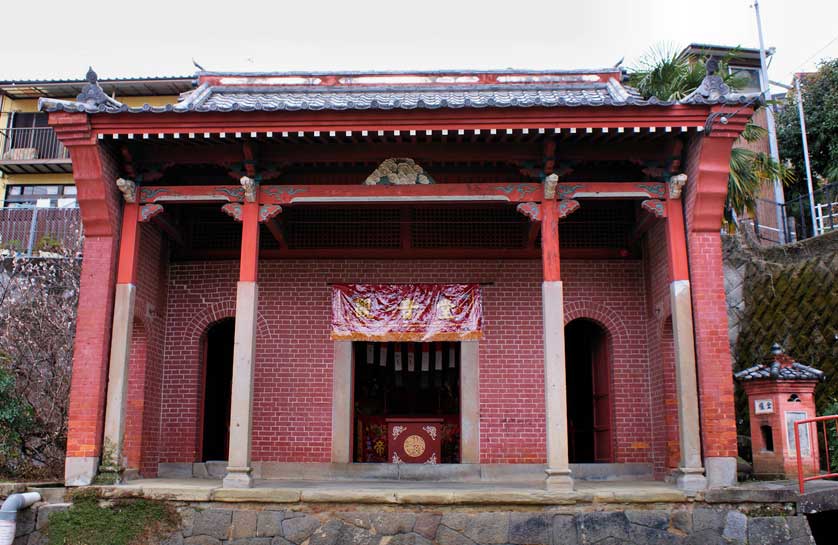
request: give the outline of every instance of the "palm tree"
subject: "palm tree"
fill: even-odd
[[[646,99],[654,96],[662,100],[670,101],[681,100],[697,89],[706,74],[706,57],[691,61],[683,57],[673,48],[666,46],[656,46],[640,59],[638,66],[630,71],[629,82]],[[793,170],[773,160],[769,155],[745,148],[735,147],[731,154],[725,220],[730,225],[735,224],[734,215],[747,211],[753,215],[758,197],[764,184],[778,178],[785,186],[794,180]],[[745,142],[752,143],[764,138],[767,133],[765,129],[749,121],[741,135]],[[741,89],[747,81],[729,73],[725,68],[727,58],[720,63],[719,73],[732,90]]]

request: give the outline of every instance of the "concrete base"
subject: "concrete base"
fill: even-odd
[[[735,457],[708,457],[704,459],[704,465],[706,470],[707,484],[708,488],[714,488],[728,486],[734,486],[737,482],[737,461]]]
[[[251,468],[237,468],[227,467],[227,473],[222,482],[223,488],[252,488],[254,480]]]
[[[672,473],[672,480],[679,489],[689,492],[698,492],[707,488],[707,480],[704,474],[704,470],[700,468],[695,469],[691,468],[680,468]]]
[[[99,457],[67,457],[65,461],[65,484],[68,486],[85,486],[91,484],[96,476],[99,465]]]

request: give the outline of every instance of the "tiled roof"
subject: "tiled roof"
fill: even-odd
[[[797,362],[792,362],[789,366],[782,365],[779,361],[775,361],[768,364],[759,364],[735,373],[734,376],[738,381],[746,381],[762,379],[787,380],[816,380],[820,381],[825,380],[825,375],[823,371],[814,368]]]
[[[163,106],[130,107],[112,100],[90,100],[92,89],[85,98],[74,101],[44,99],[39,102],[43,110],[96,113],[193,112],[404,109],[617,106],[669,106],[680,102],[644,99],[633,89],[622,84],[613,70],[596,72],[573,71],[559,72],[537,72],[513,71],[438,73],[425,71],[419,75],[405,75],[373,73],[315,74],[223,74],[207,73],[199,75],[200,87],[182,95],[179,103]],[[743,104],[753,99],[743,96],[733,96],[708,88],[711,92],[696,92],[679,103],[700,104]],[[394,85],[372,85],[359,82],[386,81],[387,77],[399,83]]]

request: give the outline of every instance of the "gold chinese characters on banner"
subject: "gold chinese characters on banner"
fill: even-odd
[[[453,341],[478,339],[482,337],[482,304],[480,287],[476,284],[335,284],[332,290],[332,326],[331,339],[336,340],[428,342],[435,341]]]

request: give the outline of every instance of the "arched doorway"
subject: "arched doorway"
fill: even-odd
[[[571,463],[613,462],[611,376],[606,331],[592,320],[576,319],[565,326],[568,422],[569,430],[569,457]]]
[[[203,354],[204,362],[204,383],[201,462],[227,460],[229,449],[229,432],[235,320],[231,317],[212,324],[205,333]]]

